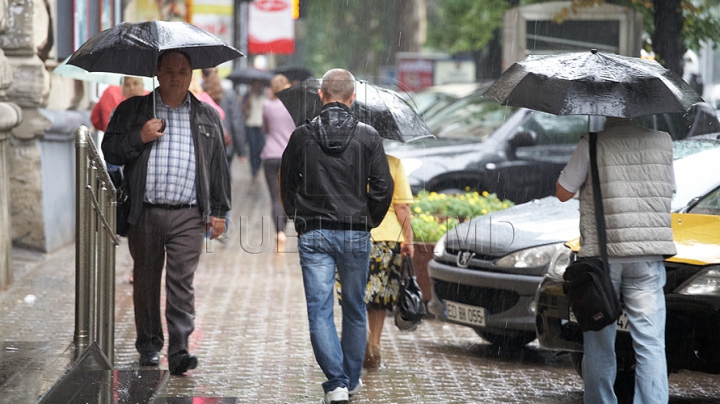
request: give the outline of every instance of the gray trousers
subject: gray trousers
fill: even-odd
[[[161,351],[164,341],[161,320],[161,284],[163,268],[166,267],[166,317],[169,339],[168,356],[183,350],[188,351],[188,338],[194,329],[194,297],[193,280],[202,249],[206,226],[197,207],[174,210],[167,210],[156,207],[144,207],[140,223],[130,226],[128,237],[129,250],[134,261],[133,274],[133,296],[136,330],[137,334],[136,348],[141,355]]]
[[[267,159],[263,161],[264,167],[264,171],[271,199],[272,217],[276,232],[285,231],[287,219],[285,212],[280,199],[279,180],[278,176],[281,164],[281,159]]]

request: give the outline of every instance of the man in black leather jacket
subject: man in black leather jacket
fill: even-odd
[[[162,271],[167,260],[166,282],[169,368],[172,375],[180,375],[197,366],[197,358],[188,352],[188,338],[194,329],[194,303],[193,276],[199,261],[205,233],[212,227],[212,239],[224,233],[226,212],[230,209],[230,185],[222,126],[219,115],[212,107],[197,100],[188,90],[192,76],[191,60],[187,54],[177,50],[163,52],[158,59],[159,88],[149,95],[130,98],[118,106],[108,126],[102,145],[105,158],[111,164],[124,165],[125,181],[130,193],[131,207],[129,215],[128,245],[133,259],[133,296],[137,336],[136,348],[140,354],[139,365],[157,367],[164,342],[161,320],[160,299]]]
[[[325,394],[324,403],[347,403],[348,397],[359,391],[362,385],[360,378],[366,345],[366,317],[365,294],[369,264],[370,241],[369,230],[380,224],[392,200],[393,183],[381,139],[375,129],[357,120],[349,111],[355,97],[353,76],[346,70],[334,69],[325,73],[319,95],[324,105],[319,116],[294,131],[282,157],[280,177],[282,202],[288,217],[293,218],[298,235],[298,247],[303,276],[312,344],[316,359],[329,381],[322,384]],[[333,299],[336,267],[342,284],[342,345],[333,321]]]

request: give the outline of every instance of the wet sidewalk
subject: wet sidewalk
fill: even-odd
[[[288,237],[287,253],[276,254],[269,216],[270,206],[262,172],[253,183],[243,162],[234,166],[232,226],[230,239],[223,243],[214,241],[203,256],[195,278],[196,300],[196,329],[190,340],[190,351],[199,357],[199,367],[182,377],[170,377],[162,393],[163,401],[170,403],[319,403],[323,395],[321,384],[325,379],[314,358],[310,344],[302,281],[294,237]],[[501,351],[481,340],[471,329],[427,318],[413,333],[399,331],[389,316],[385,324],[382,343],[383,364],[380,369],[363,373],[364,390],[350,401],[356,404],[379,403],[418,404],[467,403],[582,403],[582,381],[575,373],[567,356],[541,350],[535,344],[514,352]],[[14,258],[17,268],[15,282],[9,290],[0,293],[0,341],[5,359],[19,348],[28,353],[25,359],[18,357],[17,364],[32,363],[38,371],[30,372],[32,380],[17,381],[12,394],[0,395],[0,403],[34,403],[63,373],[70,359],[74,327],[74,246],[70,245],[47,255],[18,250]],[[132,262],[124,239],[117,251],[115,355],[115,368],[122,371],[139,369],[133,318],[132,286],[128,281]],[[684,403],[707,403],[720,401],[720,377],[693,373],[683,380],[671,375],[671,391]],[[160,367],[167,370],[167,355],[163,350]]]

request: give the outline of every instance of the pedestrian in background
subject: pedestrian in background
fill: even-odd
[[[325,396],[322,403],[347,403],[349,396],[359,392],[362,386],[360,379],[366,342],[366,318],[365,289],[367,285],[370,245],[370,229],[380,224],[391,203],[393,184],[380,136],[375,129],[357,120],[350,112],[350,106],[355,98],[355,80],[351,73],[342,69],[332,69],[324,75],[319,95],[323,105],[319,116],[294,131],[282,157],[280,176],[283,206],[288,216],[293,218],[298,235],[298,248],[303,277],[311,341],[317,362],[328,380],[323,385]],[[337,269],[342,286],[342,339],[338,338],[333,312],[335,273]]]
[[[246,139],[248,144],[250,165],[253,182],[255,181],[262,162],[261,155],[265,142],[265,137],[262,131],[262,106],[266,98],[265,91],[265,82],[261,80],[252,80],[250,90],[243,100],[241,107],[245,118],[246,132]]]
[[[401,277],[400,270],[403,257],[412,258],[414,254],[411,205],[413,201],[413,195],[406,175],[400,159],[393,156],[387,155],[390,172],[394,182],[394,186],[390,208],[379,226],[371,230],[372,248],[370,253],[369,276],[366,291],[367,314],[369,327],[368,341],[366,347],[364,367],[370,369],[379,367],[381,363],[381,337],[387,310],[393,311],[396,306]]]
[[[101,144],[111,117],[116,107],[124,100],[136,96],[144,95],[148,93],[144,88],[144,84],[141,78],[133,76],[125,76],[122,80],[122,86],[109,86],[103,93],[98,102],[93,108],[91,114],[91,121],[95,129],[101,132],[97,132],[97,144]],[[106,162],[106,167],[116,189],[121,185],[123,177],[122,167],[115,165]],[[134,278],[132,270],[129,275],[128,282],[133,284]],[[102,155],[103,160],[105,155]]]
[[[162,272],[166,266],[166,316],[169,339],[169,370],[172,375],[180,375],[198,365],[197,357],[189,352],[188,339],[194,328],[194,300],[193,277],[199,261],[205,233],[212,227],[212,239],[224,232],[226,212],[230,209],[230,188],[220,116],[212,107],[199,101],[189,90],[192,79],[192,62],[186,53],[173,49],[161,53],[157,62],[158,88],[148,96],[130,98],[117,107],[108,127],[102,147],[108,162],[124,166],[131,203],[129,218],[128,246],[134,262],[133,298],[137,336],[135,345],[140,355],[140,366],[158,366],[159,353],[164,344],[160,303]]]
[[[294,122],[290,114],[278,97],[274,94],[290,87],[290,83],[284,75],[275,75],[270,83],[271,95],[263,104],[263,119],[262,132],[266,134],[265,146],[262,151],[263,168],[270,194],[272,218],[276,230],[277,252],[284,252],[286,239],[285,230],[287,219],[279,196],[279,173],[282,155],[295,128]]]
[[[227,147],[228,169],[232,172],[231,167],[234,154],[241,158],[245,153],[245,130],[244,119],[241,112],[239,99],[235,91],[231,88],[223,88],[221,81],[216,69],[203,69],[203,87],[206,93],[218,104],[225,114],[225,118],[223,122],[225,129],[230,135],[230,143]]]
[[[124,100],[134,96],[142,95],[147,93],[144,88],[144,84],[141,78],[132,76],[124,76],[122,82],[122,86],[109,86],[103,93],[98,102],[93,108],[91,114],[91,122],[94,128],[101,131],[106,131],[111,116],[116,107]]]
[[[671,225],[670,207],[675,185],[674,181],[672,140],[669,134],[642,127],[627,119],[607,118],[604,130],[597,134],[597,159],[606,227],[608,256],[612,282],[624,305],[629,321],[629,327],[636,356],[635,403],[667,403],[669,394],[665,350],[666,303],[663,288],[667,280],[663,259],[676,254]],[[579,189],[581,248],[578,254],[580,258],[600,256],[591,175],[588,137],[583,137],[557,181],[557,197],[563,202],[570,199]],[[617,368],[615,352],[616,325],[612,324],[599,331],[584,331],[584,354],[582,372],[585,386],[584,403],[618,403],[613,389]]]

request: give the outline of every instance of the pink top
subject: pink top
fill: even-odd
[[[271,100],[265,100],[263,104],[263,131],[266,135],[266,142],[261,154],[261,159],[281,159],[286,146],[292,133],[296,128],[292,118],[280,99],[276,98]]]

